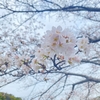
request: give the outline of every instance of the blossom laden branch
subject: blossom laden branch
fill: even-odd
[[[62,30],[62,28],[63,27],[59,26],[56,28],[57,27],[52,27],[52,28],[51,32],[49,29],[47,32],[48,33],[44,35],[42,40],[43,40],[41,44],[41,47],[39,47],[34,51],[36,51],[35,54],[35,58],[33,58],[32,63],[33,64],[35,65],[32,65],[34,69],[34,70],[38,71],[37,70],[42,68],[43,67],[39,65],[45,65],[45,66],[48,70],[49,66],[48,63],[51,63],[49,62],[50,60],[53,62],[51,62],[56,69],[61,70],[64,64],[71,65],[78,63],[80,63],[81,59],[78,52],[79,50],[85,54],[85,55],[89,54],[90,47],[88,38],[84,37],[77,39],[78,38],[74,36],[74,34],[67,29]],[[45,42],[46,41],[48,42]]]

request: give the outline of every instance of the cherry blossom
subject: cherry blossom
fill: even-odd
[[[57,54],[57,56],[61,61],[61,59],[66,61],[66,63],[70,64],[70,65],[78,63],[80,63],[81,60],[77,52],[79,51],[77,50],[80,49],[78,50],[80,50],[85,53],[89,52],[88,47],[89,47],[89,43],[88,38],[84,37],[81,38],[77,40],[77,37],[68,29],[64,29],[63,31],[61,26],[56,27],[58,28],[54,27],[52,27],[52,30],[48,30],[46,34],[45,34],[41,40],[42,40],[41,45],[41,46],[35,49],[35,57],[32,61],[32,62],[31,66],[35,66],[33,67],[35,71],[37,71],[41,68],[43,68],[39,65],[41,64],[45,65],[45,66],[48,66],[46,65],[50,58],[53,58],[55,54],[56,56]],[[78,47],[78,49],[77,49],[75,48]]]
[[[85,54],[89,54],[90,48],[89,42],[88,38],[84,37],[83,37],[79,39],[78,40],[77,45],[79,49],[80,50],[84,52]]]
[[[80,54],[79,56],[79,51],[80,51],[86,54],[89,54],[90,50],[90,46],[88,38],[84,37],[84,36],[80,38],[77,38],[73,32],[67,28],[63,29],[61,26],[55,27],[53,26],[51,30],[47,30],[43,37],[41,37],[40,42],[38,42],[39,40],[31,34],[27,38],[25,34],[16,34],[18,35],[14,38],[10,37],[9,44],[10,45],[7,52],[4,55],[5,50],[6,49],[3,49],[4,51],[1,52],[0,63],[0,69],[2,70],[6,70],[7,68],[11,68],[11,66],[12,66],[16,67],[24,72],[24,74],[28,74],[30,71],[31,70],[35,70],[33,71],[37,72],[42,69],[42,71],[50,68],[50,65],[52,65],[50,60],[54,58],[55,54],[59,61],[63,61],[67,64],[72,65],[80,63],[81,59]],[[36,43],[36,46],[32,46],[32,44],[30,45],[31,49],[28,47],[31,42],[34,43],[32,42]],[[7,46],[5,45],[2,46],[5,48],[7,48]],[[34,55],[34,57],[31,57],[31,55]],[[17,41],[14,41],[15,40]],[[27,40],[29,41],[26,41]]]

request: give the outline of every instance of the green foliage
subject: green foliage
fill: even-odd
[[[13,95],[1,92],[0,95],[0,100],[22,100],[22,99],[18,97],[14,97]]]

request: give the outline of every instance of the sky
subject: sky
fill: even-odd
[[[74,30],[72,31],[76,33],[74,34],[77,34],[83,26],[89,25],[92,23],[87,22],[89,23],[85,23],[83,22],[82,24],[82,21],[83,19],[70,15],[70,16],[67,20],[67,18],[64,20],[58,21],[60,20],[56,18],[56,15],[54,18],[54,15],[53,14],[50,16],[53,16],[53,17],[49,17],[48,16],[44,18],[45,17],[40,18],[42,17],[39,17],[39,20],[45,24],[44,28],[40,30],[37,31],[40,33],[42,34],[40,35],[44,34],[45,31],[50,30],[51,30],[52,26],[55,26],[56,27],[60,25],[64,28],[66,28],[66,27]],[[0,88],[0,92],[4,92],[12,94],[17,97],[19,97],[23,98],[23,99],[28,97],[29,95],[30,97],[30,92],[31,94],[33,88],[29,87],[31,88],[25,88],[25,80],[22,81],[23,82],[18,82],[18,81],[8,85],[4,87]],[[83,69],[80,69],[83,71],[84,69],[84,73],[86,68]],[[27,78],[26,80],[29,81]],[[78,70],[79,72],[81,71],[79,70]],[[85,19],[84,21],[86,21]],[[74,70],[76,70],[75,68]],[[40,85],[39,86],[40,88]]]

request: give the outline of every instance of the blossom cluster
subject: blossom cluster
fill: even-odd
[[[42,39],[41,46],[36,48],[35,49],[35,58],[32,60],[31,67],[33,66],[33,69],[36,71],[41,68],[41,65],[39,64],[45,65],[47,68],[48,61],[49,59],[54,57],[55,53],[59,59],[60,60],[65,60],[67,64],[73,65],[72,64],[80,63],[81,59],[79,55],[79,53],[80,51],[84,53],[85,54],[89,53],[89,42],[88,38],[85,37],[77,38],[70,30],[66,29],[63,30],[61,26],[56,27],[52,27],[52,30],[48,30],[45,35],[44,35]]]
[[[10,56],[7,55],[1,55],[0,60],[0,70],[3,71],[7,70],[8,69],[12,66],[12,59],[8,57]]]
[[[51,63],[50,61],[52,61],[51,59],[56,55],[57,58],[59,62],[62,61],[69,65],[72,65],[80,63],[81,59],[80,54],[80,52],[83,52],[83,54],[89,54],[90,48],[90,46],[88,38],[84,36],[82,38],[82,36],[77,38],[77,36],[72,32],[68,29],[62,29],[61,25],[60,27],[59,25],[56,29],[56,27],[52,27],[52,30],[48,30],[44,36],[42,37],[41,42],[38,46],[34,47],[33,45],[33,48],[31,43],[31,49],[27,48],[29,49],[28,52],[25,48],[29,46],[29,42],[32,43],[33,43],[33,38],[31,41],[31,37],[29,41],[22,41],[23,39],[21,40],[20,36],[17,36],[15,40],[17,39],[18,41],[20,38],[21,42],[21,45],[19,41],[19,44],[14,42],[12,42],[10,41],[11,44],[10,49],[11,47],[10,51],[8,47],[8,50],[9,52],[6,51],[5,53],[0,52],[1,57],[0,58],[0,69],[2,72],[8,70],[12,69],[17,68],[22,71],[22,72],[26,74],[30,72],[31,69],[35,71],[36,72],[41,69],[44,70],[44,69],[48,69],[51,67],[49,67]],[[33,55],[36,57],[31,57]],[[3,50],[5,50],[4,48]],[[21,50],[22,48],[22,52]]]

